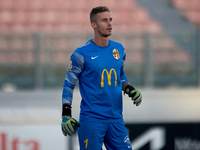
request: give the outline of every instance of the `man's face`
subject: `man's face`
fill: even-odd
[[[95,28],[98,32],[100,36],[105,37],[107,37],[111,35],[112,27],[112,17],[110,13],[111,12],[101,12],[103,13],[99,13],[97,14],[95,24],[96,22],[96,28]]]

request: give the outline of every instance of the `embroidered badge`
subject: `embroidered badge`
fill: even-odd
[[[112,53],[114,58],[118,60],[120,57],[119,51],[117,49],[113,49]]]

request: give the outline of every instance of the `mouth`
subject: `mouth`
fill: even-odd
[[[111,32],[112,30],[112,28],[108,28],[107,30]]]

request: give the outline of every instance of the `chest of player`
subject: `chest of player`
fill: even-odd
[[[122,50],[118,50],[115,48],[109,48],[111,49],[99,50],[89,51],[91,52],[87,54],[84,59],[84,69],[88,70],[86,71],[98,72],[102,72],[104,70],[109,70],[113,69],[117,72],[120,72],[121,67],[123,58],[123,52]]]

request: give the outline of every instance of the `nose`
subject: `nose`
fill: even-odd
[[[108,25],[112,25],[112,21],[109,20],[108,23]]]

